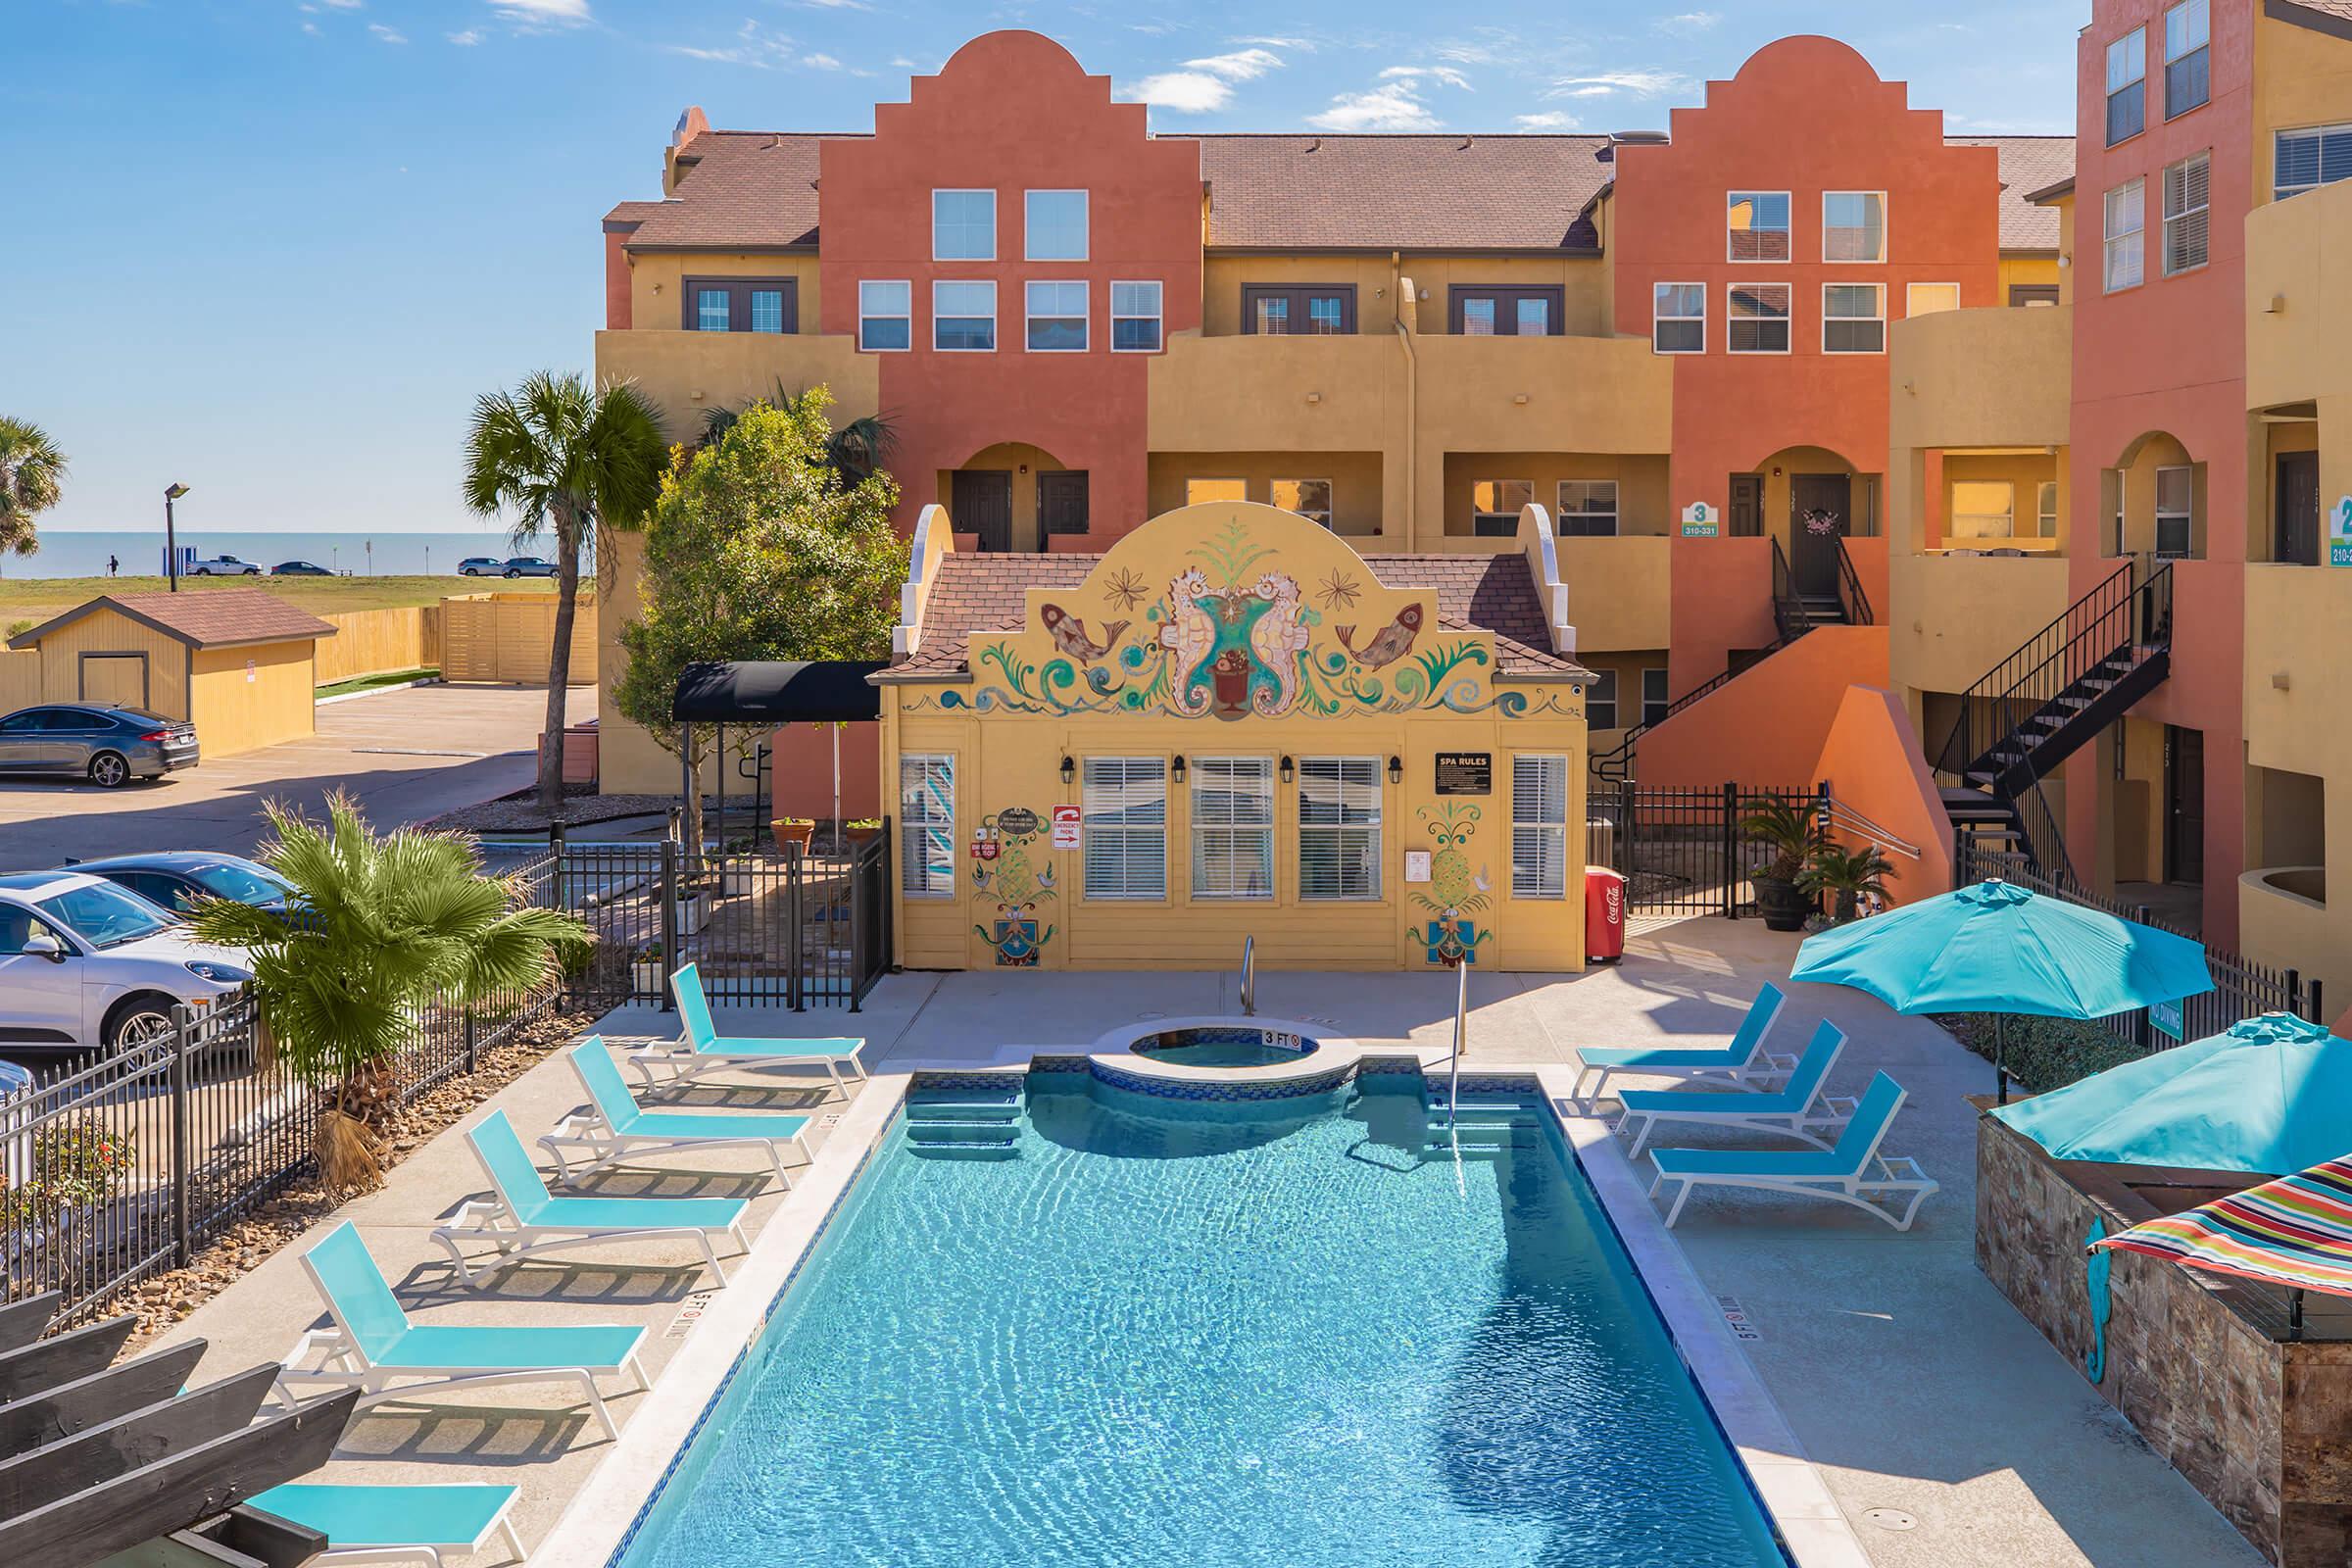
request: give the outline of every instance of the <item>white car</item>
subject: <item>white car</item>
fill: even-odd
[[[244,953],[194,942],[180,919],[105,878],[74,871],[0,874],[0,1055],[12,1056],[139,1045],[171,1032],[172,1005],[209,1006],[253,977]]]
[[[185,568],[184,575],[261,575],[263,569],[258,564],[245,562],[231,555],[224,554],[219,557],[192,561]]]

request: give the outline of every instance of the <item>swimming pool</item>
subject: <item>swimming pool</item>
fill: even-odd
[[[1741,1475],[1535,1092],[1464,1094],[1461,1165],[1426,1111],[1419,1072],[1367,1072],[1341,1086],[1281,1100],[1168,1100],[1070,1072],[1035,1072],[996,1090],[919,1087],[617,1560],[631,1568],[790,1561],[997,1568],[1035,1564],[1575,1564],[1582,1568],[1745,1568],[1785,1562]]]

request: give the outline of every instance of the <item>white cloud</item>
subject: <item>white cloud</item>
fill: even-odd
[[[591,21],[589,0],[487,0],[493,10],[503,19],[530,25],[576,25]]]
[[[1181,69],[1157,74],[1136,82],[1130,90],[1131,97],[1161,109],[1180,114],[1212,114],[1231,105],[1234,82],[1251,80],[1284,66],[1283,59],[1264,48],[1252,47],[1229,53],[1185,61]]]
[[[368,31],[382,43],[399,45],[408,43],[408,38],[393,27],[380,24],[368,24]]]
[[[483,40],[483,34],[477,28],[467,28],[463,30],[445,34],[447,41],[453,45],[466,48],[477,45]]]
[[[1703,11],[1694,11],[1658,19],[1653,24],[1656,30],[1677,36],[1688,37],[1713,29],[1721,21],[1719,14]]]
[[[802,63],[813,69],[829,71],[838,71],[843,69],[842,62],[833,56],[822,53],[811,53],[803,57]]]
[[[796,0],[800,4],[809,9],[870,11],[874,8],[864,0]]]
[[[1281,68],[1285,62],[1265,48],[1252,47],[1226,54],[1185,61],[1184,68],[1188,71],[1204,73],[1228,80],[1251,80],[1271,70]]]
[[[1522,130],[1543,132],[1572,130],[1578,128],[1578,122],[1574,117],[1562,112],[1553,111],[1519,115],[1515,117],[1515,122]]]
[[[315,23],[306,21],[301,24],[301,28],[304,33],[314,36],[320,36],[320,30]]]
[[[1508,57],[1502,44],[1462,40],[1449,40],[1437,45],[1433,52],[1439,59],[1457,65],[1496,65],[1504,63]]]
[[[1419,131],[1439,128],[1441,122],[1416,94],[1414,84],[1408,80],[1391,80],[1384,85],[1362,93],[1336,94],[1329,109],[1308,119],[1308,124],[1335,131]]]
[[[347,10],[356,10],[364,8],[365,0],[321,0],[322,3],[334,9]]]
[[[1637,70],[1604,73],[1584,76],[1556,78],[1547,96],[1582,98],[1623,94],[1641,97],[1652,97],[1686,88],[1690,84],[1690,78],[1680,74],[1661,70]]]
[[[1255,36],[1237,37],[1230,41],[1244,45],[1258,45],[1276,49],[1286,49],[1301,52],[1313,52],[1315,46],[1310,40],[1297,37]]]
[[[1443,84],[1467,90],[1471,84],[1463,73],[1450,67],[1429,67],[1397,66],[1385,69],[1379,73],[1379,79],[1386,80],[1413,81],[1425,77]]]

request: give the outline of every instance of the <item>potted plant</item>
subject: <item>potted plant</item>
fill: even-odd
[[[1743,803],[1740,829],[1746,843],[1769,850],[1770,858],[1750,873],[1760,912],[1768,930],[1787,932],[1802,931],[1806,914],[1818,902],[1799,888],[1798,879],[1824,838],[1817,811],[1810,800],[1799,806],[1778,798],[1752,797]]]
[[[632,996],[660,999],[666,981],[663,946],[659,940],[639,947],[632,960]]]
[[[775,841],[780,850],[788,846],[794,847],[804,854],[808,852],[814,829],[814,819],[806,817],[782,817],[770,821]]]
[[[852,846],[861,846],[880,834],[882,823],[878,818],[861,818],[848,822],[845,829],[846,837]]]
[[[1831,896],[1834,923],[1843,924],[1860,916],[1862,901],[1868,899],[1876,906],[1883,905],[1888,894],[1884,881],[1895,868],[1876,844],[1850,850],[1826,838],[1815,847],[1797,879],[1797,886],[1809,899],[1818,900],[1825,895]]]
[[[729,898],[747,895],[753,891],[756,881],[755,867],[749,861],[755,842],[746,835],[727,842],[720,862],[720,896]]]
[[[558,911],[521,906],[520,892],[510,880],[485,875],[470,838],[407,828],[379,836],[366,823],[348,795],[330,795],[325,824],[311,822],[274,801],[264,806],[276,837],[259,857],[294,888],[286,911],[273,911],[230,901],[203,900],[188,912],[189,933],[201,942],[244,950],[254,975],[249,986],[281,1060],[293,1073],[326,1093],[316,1141],[323,1180],[337,1191],[367,1188],[380,1180],[378,1126],[398,1101],[400,1053],[414,1041],[428,1006],[461,1007],[558,978],[561,957],[589,935],[579,920]]]

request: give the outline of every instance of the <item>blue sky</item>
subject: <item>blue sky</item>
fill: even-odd
[[[1812,5],[1679,0],[1661,6],[1503,0],[1484,25],[1432,32],[1426,6],[1203,4],[1187,9],[1095,4],[959,6],[913,0],[753,0],[692,8],[607,0],[12,0],[0,46],[0,151],[13,174],[11,234],[0,248],[0,409],[45,425],[74,461],[66,502],[42,523],[49,529],[155,526],[166,482],[189,483],[183,526],[383,532],[466,526],[456,497],[459,448],[473,396],[540,368],[587,368],[602,307],[599,219],[614,200],[657,196],[661,149],[681,108],[700,102],[717,127],[856,130],[970,34],[1026,25],[1059,37],[1124,96],[1152,100],[1158,129],[1650,129],[1772,37],[1810,30],[1846,38],[1959,131],[2069,131],[2073,60],[2083,0],[1816,0]]]

